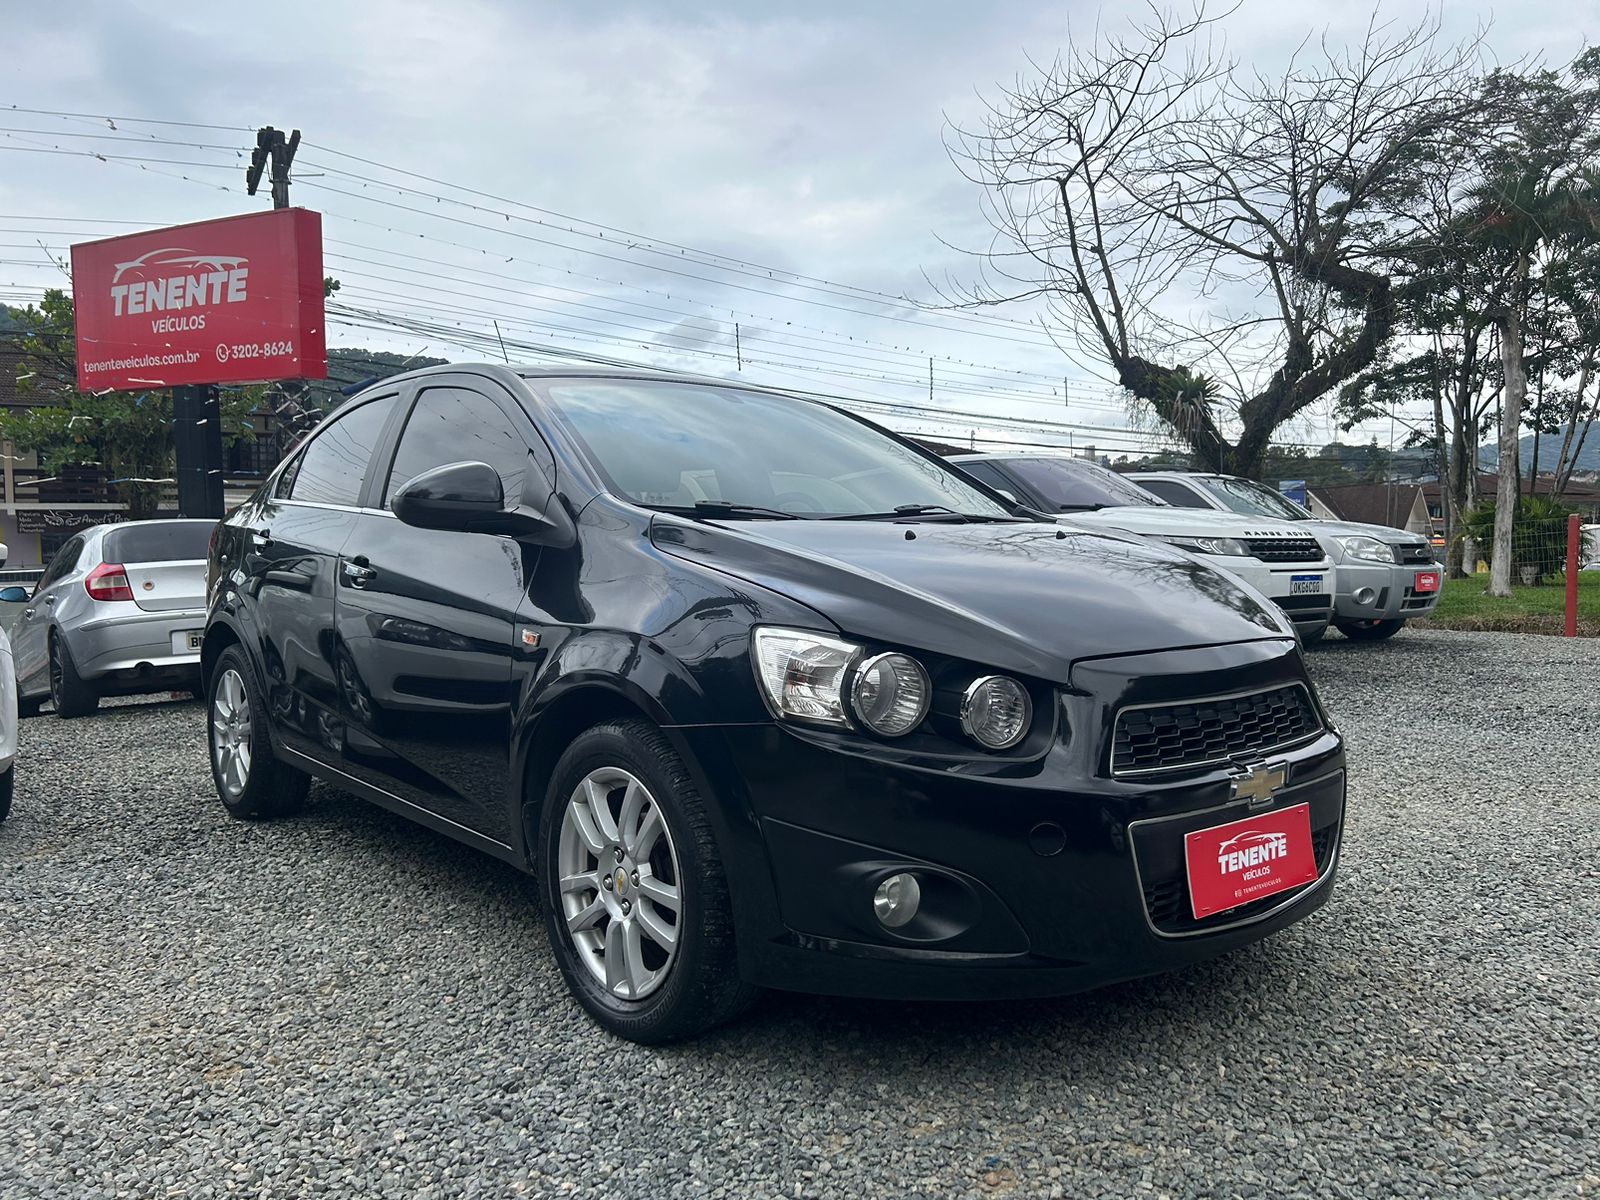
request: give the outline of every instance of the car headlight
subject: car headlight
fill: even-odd
[[[1184,536],[1165,538],[1169,545],[1194,553],[1225,556],[1244,556],[1249,554],[1248,548],[1241,540],[1232,538],[1203,536],[1196,537]]]
[[[914,659],[901,653],[883,653],[866,660],[854,673],[849,692],[851,713],[867,728],[883,737],[898,737],[910,732],[926,718],[931,700],[931,686],[926,670]]]
[[[1003,750],[1016,745],[1026,735],[1031,719],[1031,701],[1025,688],[1015,680],[1008,677],[990,675],[975,680],[963,694],[959,715],[961,728],[972,739],[988,749]]]
[[[768,627],[755,630],[754,647],[758,678],[770,706],[777,714],[826,725],[849,726],[843,695],[845,676],[852,661],[863,651],[860,645],[812,631]]]
[[[1395,561],[1393,551],[1389,545],[1375,538],[1363,535],[1356,535],[1339,539],[1346,557],[1367,561],[1391,564]]]

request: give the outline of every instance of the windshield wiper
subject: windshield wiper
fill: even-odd
[[[1066,512],[1093,512],[1114,506],[1102,503],[1093,503],[1089,504],[1064,504],[1059,507],[1059,511]]]
[[[929,504],[908,504],[897,506],[892,511],[843,514],[823,518],[827,520],[852,521],[893,520],[898,518],[923,517],[956,522],[987,522],[1016,520],[1011,517],[963,513],[943,505]]]
[[[685,515],[731,519],[773,519],[790,520],[801,519],[798,514],[772,508],[720,500],[698,500],[692,506],[676,505],[643,505],[651,509]]]

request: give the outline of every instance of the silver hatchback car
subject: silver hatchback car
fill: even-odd
[[[51,561],[12,629],[19,712],[33,716],[47,698],[63,719],[94,712],[102,696],[198,688],[200,651],[205,619],[205,558],[215,522],[202,520],[152,520],[89,527],[69,540]]]

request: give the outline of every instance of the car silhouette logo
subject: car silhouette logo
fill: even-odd
[[[116,284],[126,272],[159,269],[171,270],[201,268],[224,272],[236,269],[249,261],[244,257],[213,254],[200,254],[185,248],[164,248],[148,252],[133,260],[117,264],[111,283]]]
[[[1288,835],[1278,832],[1245,831],[1218,846],[1218,853],[1223,854],[1233,851],[1244,851],[1255,845],[1275,845],[1286,848]]]

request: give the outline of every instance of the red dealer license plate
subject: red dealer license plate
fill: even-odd
[[[1422,572],[1417,574],[1414,586],[1414,590],[1419,593],[1430,593],[1438,591],[1440,587],[1440,575],[1436,572]]]
[[[1315,881],[1318,876],[1309,820],[1309,805],[1301,805],[1186,834],[1185,845],[1191,905],[1197,920]]]

